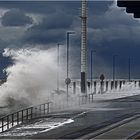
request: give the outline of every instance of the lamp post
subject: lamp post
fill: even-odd
[[[59,70],[60,58],[59,49],[60,45],[63,45],[58,43],[57,46],[57,92],[59,92]]]
[[[69,95],[68,87],[70,83],[69,72],[69,43],[70,45],[69,41],[70,43],[69,39],[70,35],[75,34],[75,32],[69,31],[67,33],[66,43],[67,47],[67,77],[66,81],[67,91],[66,89],[67,95],[67,103],[68,101],[68,95],[69,97],[68,93]]]
[[[92,85],[93,73],[93,53],[97,52],[95,50],[91,50],[91,94],[92,92]]]
[[[129,56],[128,61],[128,79],[130,83],[131,75],[131,58]]]
[[[116,70],[115,72],[116,66],[116,57],[119,55],[113,55],[113,82],[115,82]]]

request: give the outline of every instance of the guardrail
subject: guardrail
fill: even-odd
[[[109,80],[103,80],[105,81],[97,80],[98,81],[94,80],[91,82],[92,81],[87,81],[87,92],[89,93],[93,93],[98,94],[100,92],[102,94],[109,91],[114,90],[123,90],[125,86],[126,85],[131,83],[133,88],[140,88],[140,80],[138,79],[127,81],[129,80],[118,80],[116,79],[115,81]],[[78,81],[73,81],[70,86],[72,87],[72,93],[75,94],[81,92],[80,90],[81,89],[76,87],[80,87],[80,82]]]
[[[93,103],[94,99],[94,94],[92,93],[93,94],[88,94],[79,96],[79,105],[85,104],[88,103]]]
[[[49,102],[47,103],[42,104],[35,106],[34,106],[24,109],[18,111],[10,114],[1,118],[0,119],[0,132],[4,132],[7,130],[24,122],[29,121],[36,118],[47,115],[49,113],[50,113],[50,107],[51,103],[53,102]],[[93,92],[89,94],[81,95],[81,96],[77,96],[77,100],[76,104],[75,104],[72,102],[65,103],[67,102],[59,102],[55,104],[55,102],[53,103],[53,107],[51,106],[53,109],[51,112],[54,111],[59,111],[62,109],[68,108],[70,106],[71,108],[72,104],[75,108],[75,105],[81,105],[88,103],[93,103],[94,101],[94,95],[97,94],[96,90],[97,86],[97,82],[94,81],[93,86]],[[100,89],[100,93],[98,94],[104,94],[106,91],[114,89],[113,88],[113,87],[117,89],[117,88],[121,89],[124,84],[126,84],[126,81],[114,81],[116,82],[110,81],[104,81],[104,83],[98,82],[98,88]],[[130,81],[134,83],[134,85],[132,86],[139,87],[140,89],[140,80],[138,81],[134,80],[136,81]],[[74,88],[76,88],[76,83],[74,83]],[[76,94],[76,89],[74,89],[74,94]],[[91,88],[91,85],[88,87]],[[79,97],[79,101],[78,102],[78,97]]]
[[[47,103],[42,104],[35,106],[34,106],[24,109],[18,111],[5,116],[1,118],[0,119],[0,132],[5,132],[6,130],[10,130],[9,129],[22,123],[36,118],[39,117],[47,115],[50,111],[50,104],[53,102],[49,102]]]

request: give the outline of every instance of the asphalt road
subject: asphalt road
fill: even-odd
[[[97,130],[105,127],[109,125],[120,121],[124,119],[135,115],[140,113],[140,96],[136,95],[138,96],[129,97],[121,99],[117,99],[104,102],[97,102],[92,105],[87,105],[84,109],[88,111],[79,116],[74,118],[74,122],[52,130],[47,132],[46,132],[36,135],[27,138],[35,138],[42,139],[40,138],[55,139],[75,139],[80,138],[85,135],[89,133],[93,132]],[[97,107],[96,109],[96,105],[101,107]],[[114,136],[110,137],[113,138],[113,137]]]
[[[14,133],[19,133],[17,132],[23,133],[27,131],[27,129],[26,128],[23,132],[23,129],[19,129],[13,133],[12,130],[10,135],[8,136],[0,136],[0,138],[8,138],[13,139],[18,138],[41,139],[73,139],[82,138],[87,135],[94,132],[99,131],[104,128],[119,122],[130,117],[130,118],[138,114],[140,114],[140,95],[138,96],[139,95],[120,99],[116,99],[108,101],[101,102],[95,102],[92,104],[83,105],[80,109],[76,110],[64,111],[62,114],[54,116],[52,120],[50,118],[50,121],[61,119],[70,118],[74,120],[73,122],[66,124],[46,132],[46,131],[36,134],[28,136],[22,135],[14,136]],[[46,117],[46,122],[42,122],[44,126],[45,125],[44,123],[48,124],[49,123],[47,118]],[[111,135],[108,137],[114,139],[114,135]],[[32,125],[34,128],[34,123],[36,123],[36,120]],[[33,131],[32,127],[29,131]],[[43,129],[41,128],[40,128],[38,129]],[[95,138],[93,137],[92,137],[90,138]]]

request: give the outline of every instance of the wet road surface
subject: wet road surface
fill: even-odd
[[[91,132],[93,132],[99,129],[109,125],[116,122],[121,121],[121,120],[132,116],[140,113],[140,96],[136,96],[132,97],[129,97],[121,99],[112,100],[104,102],[96,103],[95,104],[100,104],[102,105],[98,108],[94,107],[96,106],[92,107],[92,105],[88,105],[84,108],[88,110],[87,112],[80,116],[75,118],[73,123],[68,124],[61,127],[62,128],[55,129],[46,133],[41,133],[43,134],[33,136],[32,138],[53,138],[72,139],[79,138]]]
[[[74,120],[70,122],[55,128],[48,131],[40,132],[42,133],[32,135],[24,136],[12,136],[14,137],[6,136],[1,136],[0,138],[36,138],[40,139],[44,138],[51,139],[73,139],[80,138],[83,136],[96,131],[107,126],[120,121],[126,118],[128,118],[140,113],[140,97],[138,94],[137,96],[124,98],[122,99],[117,99],[108,101],[100,102],[96,102],[92,104],[84,105],[81,110],[79,110],[77,114],[73,113],[71,109],[70,113],[71,111],[71,115],[66,115],[63,118],[71,119]],[[55,118],[62,118],[60,114]],[[109,138],[113,138],[114,137],[113,135]]]

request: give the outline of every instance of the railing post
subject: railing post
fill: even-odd
[[[136,86],[137,81],[133,82],[135,83],[135,88]]]
[[[12,127],[14,124],[14,114],[11,115],[12,119]]]
[[[122,86],[122,81],[120,81],[120,85],[119,87],[121,90]]]
[[[39,114],[41,117],[41,104],[39,107]]]
[[[9,116],[7,116],[7,129],[9,129]]]
[[[0,119],[2,120],[2,133],[4,130],[4,118]]]
[[[92,95],[92,104],[93,102],[93,93]]]
[[[38,114],[37,113],[37,107],[34,108],[35,112],[35,116],[36,118]]]
[[[92,83],[88,82],[87,81],[88,91],[90,91],[90,84]]]
[[[96,81],[94,81],[94,92],[96,95]]]
[[[19,124],[19,112],[17,112],[17,124]]]
[[[48,103],[47,106],[47,113],[51,112],[50,111],[50,103]]]
[[[33,107],[29,108],[31,109],[31,119],[33,119]]]
[[[100,88],[101,94],[103,94],[104,88],[104,81],[101,81],[100,84]]]
[[[28,109],[26,109],[26,120],[28,120]]]
[[[22,123],[24,120],[24,114],[23,113],[24,113],[22,109],[22,113],[21,115],[22,119],[21,117]]]
[[[114,81],[111,81],[111,91],[114,87]]]
[[[106,91],[108,91],[108,81],[106,81]]]
[[[76,94],[76,82],[73,82],[73,94]]]
[[[90,95],[92,94],[88,94],[88,97],[87,97],[89,101],[88,101],[90,104]]]
[[[115,81],[115,89],[117,89],[118,85],[118,81]]]
[[[43,106],[44,116],[45,114],[45,103]]]

